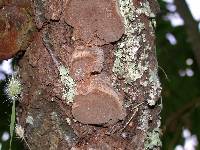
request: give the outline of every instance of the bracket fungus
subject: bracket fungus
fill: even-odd
[[[95,45],[102,45],[113,42],[119,40],[124,32],[124,25],[123,20],[119,13],[118,14],[118,9],[117,2],[114,0],[72,0],[67,3],[67,5],[64,9],[64,18],[67,23],[73,27],[74,27],[74,33],[73,37],[77,40],[79,39],[87,43],[89,43]]]
[[[72,76],[75,80],[81,80],[90,76],[92,72],[98,72],[100,73],[103,67],[104,58],[104,54],[102,49],[98,47],[94,46],[95,47],[88,47],[80,46],[76,48],[76,49],[72,55],[71,60],[71,67],[70,72]]]
[[[91,77],[89,82],[86,83],[89,85],[82,84],[81,82],[81,84],[77,90],[77,94],[74,98],[74,102],[72,108],[72,113],[75,119],[82,123],[87,124],[97,124],[101,125],[106,124],[115,123],[119,120],[123,120],[125,118],[126,114],[126,113],[123,107],[122,96],[119,95],[113,88],[109,86],[108,80],[102,75],[96,75],[92,77]]]
[[[21,50],[26,49],[31,38],[33,29],[33,23],[31,17],[27,11],[23,8],[15,6],[5,6],[4,8],[0,9],[0,15],[1,13],[0,20],[0,60],[4,59],[8,59],[14,56],[17,52]]]

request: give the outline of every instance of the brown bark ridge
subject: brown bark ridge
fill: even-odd
[[[33,34],[34,30],[33,15],[30,3],[27,3],[27,1],[22,1],[24,2],[18,3],[14,0],[9,2],[7,1],[0,1],[0,60],[5,59],[11,58],[12,57],[18,52],[26,49],[31,41]]]
[[[138,0],[44,0],[33,0],[31,3],[33,10],[35,24],[38,30],[19,63],[21,81],[23,86],[20,102],[18,109],[18,120],[17,124],[22,126],[25,130],[25,134],[26,140],[32,150],[40,149],[43,150],[113,150],[125,150],[160,149],[161,145],[160,136],[160,116],[161,106],[158,102],[161,90],[160,83],[157,74],[157,64],[155,50],[155,36],[152,22],[158,9],[156,1]]]
[[[189,9],[185,0],[182,1],[176,0],[174,2],[177,8],[177,11],[183,19],[184,21],[184,25],[186,29],[188,36],[189,41],[191,44],[192,49],[194,54],[195,59],[199,68],[200,68],[200,38],[200,34],[198,26],[199,23],[194,19]]]

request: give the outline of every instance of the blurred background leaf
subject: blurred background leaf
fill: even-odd
[[[178,26],[172,26],[170,20],[166,19],[168,14],[174,14],[175,12],[168,10],[169,4],[160,0],[159,3],[160,3],[161,11],[160,15],[157,19],[157,28],[156,32],[157,38],[157,53],[159,65],[165,72],[170,80],[167,80],[162,70],[159,71],[159,75],[161,80],[162,86],[163,87],[162,96],[164,108],[162,112],[163,142],[163,150],[167,150],[174,149],[177,144],[183,144],[183,140],[182,133],[183,127],[188,129],[199,138],[200,136],[200,81],[199,68],[196,61],[193,53],[192,46],[188,39],[189,39],[188,35],[186,32],[186,26],[182,25]]]

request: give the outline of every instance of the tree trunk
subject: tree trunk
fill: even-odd
[[[161,90],[160,83],[157,74],[157,64],[155,50],[154,18],[158,10],[157,2],[144,0],[143,1],[133,0],[81,0],[33,0],[32,5],[35,24],[37,29],[32,40],[25,53],[19,62],[19,68],[20,76],[23,87],[17,117],[19,118],[17,124],[21,125],[25,130],[25,137],[28,144],[32,150],[64,150],[68,149],[75,150],[86,150],[92,149],[103,150],[126,149],[134,150],[151,149],[160,149],[161,143],[159,136],[160,134],[160,116],[161,106],[158,102]]]

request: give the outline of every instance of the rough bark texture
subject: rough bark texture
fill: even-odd
[[[156,1],[119,0],[42,0],[35,0],[31,3],[34,11],[34,19],[37,30],[31,43],[19,63],[21,81],[23,86],[23,91],[21,95],[20,104],[18,108],[18,122],[25,130],[26,139],[32,150],[40,149],[43,150],[64,150],[68,149],[75,150],[103,150],[126,149],[134,150],[149,149],[160,149],[161,144],[159,136],[160,119],[159,115],[161,108],[157,101],[159,98],[161,89],[157,74],[157,63],[155,53],[155,38],[152,19],[155,17],[158,7]]]
[[[14,56],[17,52],[21,50],[25,50],[30,42],[33,35],[32,34],[34,30],[34,25],[32,15],[33,15],[30,3],[26,1],[21,2],[18,3],[14,1],[9,1],[11,2],[5,1],[0,1],[0,59],[7,59]]]

